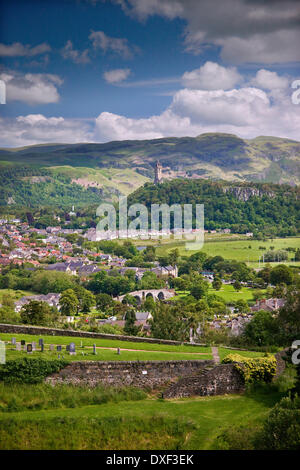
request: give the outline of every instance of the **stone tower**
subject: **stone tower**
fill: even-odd
[[[155,173],[154,184],[157,184],[161,182],[162,180],[162,166],[160,162],[158,161],[157,160],[155,167]]]

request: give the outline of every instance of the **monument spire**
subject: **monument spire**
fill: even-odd
[[[162,166],[158,159],[156,162],[155,169],[155,173],[154,184],[159,184],[162,180]]]

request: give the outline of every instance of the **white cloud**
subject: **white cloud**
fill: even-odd
[[[58,102],[60,97],[57,88],[60,85],[64,82],[57,75],[51,74],[32,74],[30,73],[23,75],[19,73],[12,71],[7,72],[0,73],[0,78],[6,83],[6,94],[7,102],[16,101],[20,101],[32,105],[52,103]]]
[[[63,58],[68,59],[72,61],[77,64],[85,64],[91,61],[88,55],[88,49],[85,49],[85,50],[81,52],[73,48],[73,44],[71,40],[68,40],[64,47],[61,50],[61,54]]]
[[[106,35],[103,31],[92,31],[88,38],[92,41],[93,48],[97,50],[97,49],[101,49],[104,53],[108,52],[112,52],[126,59],[131,58],[138,49],[136,46],[129,46],[127,38],[122,38],[110,37]]]
[[[119,83],[127,79],[131,72],[132,71],[128,68],[124,69],[116,69],[104,72],[103,76],[106,81],[111,84]]]
[[[185,72],[182,77],[182,82],[184,86],[191,89],[214,90],[221,89],[225,90],[233,88],[236,84],[240,82],[242,79],[241,75],[237,72],[236,68],[232,67],[226,68],[216,63],[208,61],[201,67],[190,72]]]
[[[14,119],[0,120],[0,124],[1,146],[6,147],[13,147],[22,146],[45,143],[76,143],[93,141],[93,137],[89,123],[83,120],[67,119],[60,117],[52,117],[48,118],[40,114],[33,114],[25,116],[20,116]]]
[[[6,45],[2,43],[0,45],[0,56],[5,57],[29,56],[33,56],[45,53],[50,51],[51,49],[49,45],[45,43],[42,43],[38,45],[33,47],[29,45],[24,45],[18,42],[16,42],[10,45]]]
[[[271,90],[282,89],[287,89],[290,83],[288,78],[286,77],[279,76],[276,72],[270,71],[263,69],[259,69],[261,70],[257,71],[256,75],[252,80],[253,85],[257,86],[263,89]]]
[[[221,47],[221,55],[222,59],[231,63],[282,63],[300,60],[299,40],[300,6],[299,1],[291,0],[280,1],[276,0],[270,0],[266,2],[261,2],[257,0],[227,0],[222,2],[216,0],[113,0],[121,5],[126,13],[136,17],[140,20],[144,20],[153,15],[159,15],[169,19],[180,18],[186,21],[185,36],[185,47],[187,51],[196,54],[201,53],[205,47],[212,46]]]

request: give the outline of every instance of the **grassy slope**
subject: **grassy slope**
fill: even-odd
[[[230,259],[247,262],[252,267],[258,267],[259,257],[269,250],[270,246],[274,246],[275,250],[284,249],[289,247],[300,248],[300,237],[278,238],[266,241],[250,240],[252,239],[242,240],[236,240],[232,237],[219,237],[219,240],[211,234],[206,234],[204,245],[201,251],[203,251],[210,256],[222,256],[226,259]],[[152,242],[153,244],[157,245],[157,254],[162,255],[178,247],[181,256],[189,256],[193,254],[193,250],[186,250],[185,243],[184,241],[165,240],[160,246],[157,240]],[[294,256],[294,252],[288,252],[289,264],[295,264],[293,260]],[[263,246],[267,250],[259,250],[259,246]],[[277,263],[270,263],[271,265],[275,265]],[[299,265],[298,261],[295,265]]]
[[[233,395],[221,397],[200,397],[189,399],[166,400],[162,401],[153,399],[87,406],[54,410],[28,411],[13,413],[0,413],[0,448],[45,449],[142,449],[216,449],[216,440],[222,429],[235,425],[260,422],[279,398],[278,394],[260,395],[251,396],[245,396]],[[98,423],[104,423],[106,431],[100,427]],[[179,425],[184,422],[186,429]],[[123,433],[115,432],[121,428]],[[127,439],[122,438],[125,432]],[[81,429],[77,426],[80,421]],[[170,419],[175,424],[170,424]],[[161,423],[164,418],[165,424]]]
[[[78,360],[127,361],[132,360],[190,360],[194,359],[201,360],[212,359],[210,347],[198,346],[176,346],[155,344],[130,342],[114,340],[51,336],[44,336],[45,350],[43,354],[37,351],[29,357],[42,357],[46,359],[50,359],[57,358],[57,352],[49,350],[49,344],[60,345],[66,345],[73,341],[76,344],[77,354],[69,356],[66,352],[64,347],[62,352],[67,360],[73,361]],[[38,339],[43,336],[1,333],[0,334],[0,340],[7,342],[6,351],[6,356],[7,360],[25,356],[28,356],[26,352],[16,350],[11,344],[11,338],[14,337],[19,341],[23,339],[28,343],[34,341],[38,344]],[[97,355],[92,355],[92,345],[97,344]],[[121,348],[121,354],[117,355],[117,348]],[[84,348],[81,348],[81,341]]]
[[[2,161],[22,162],[50,166],[61,166],[70,165],[76,167],[84,167],[96,168],[100,166],[108,168],[131,168],[137,165],[150,173],[154,163],[157,159],[161,160],[165,168],[169,167],[171,176],[175,176],[174,172],[181,171],[197,172],[212,178],[220,178],[230,180],[261,180],[277,182],[288,182],[292,179],[299,183],[300,179],[299,165],[300,149],[299,142],[271,137],[264,137],[248,140],[244,140],[229,134],[212,133],[201,135],[195,138],[188,137],[180,138],[168,138],[144,141],[131,141],[111,142],[104,144],[60,144],[35,146],[19,149],[0,149],[0,157]]]

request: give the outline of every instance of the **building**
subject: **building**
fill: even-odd
[[[162,180],[162,166],[160,162],[158,161],[157,160],[155,167],[155,173],[154,184],[159,184]]]

